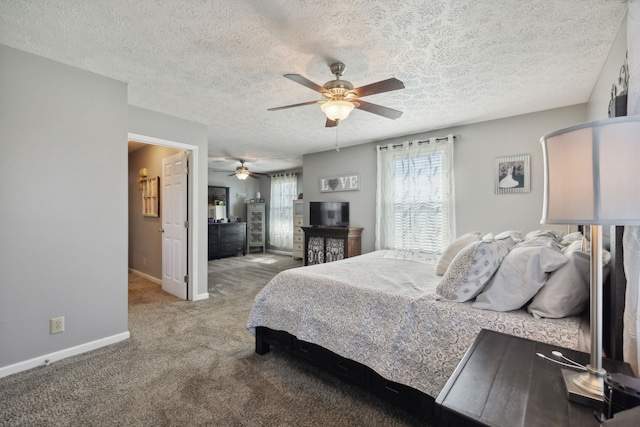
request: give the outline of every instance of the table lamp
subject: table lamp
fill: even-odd
[[[590,286],[590,335],[591,339],[590,362],[585,373],[562,369],[569,401],[600,407],[603,400],[605,371],[602,367],[602,324],[603,320],[602,299],[603,292],[602,259],[602,226],[640,225],[640,116],[627,116],[595,121],[577,125],[550,133],[541,138],[544,162],[544,194],[542,224],[574,224],[591,226]]]

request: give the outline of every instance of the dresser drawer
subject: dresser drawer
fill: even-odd
[[[424,394],[417,390],[402,384],[387,380],[375,372],[371,372],[370,383],[372,389],[375,393],[399,406],[409,410],[413,408],[427,407],[428,397]]]
[[[231,253],[242,252],[243,250],[243,245],[240,243],[225,243],[220,246],[220,252],[223,253]]]
[[[294,245],[297,243],[304,243],[304,235],[298,234],[294,234],[293,239]]]
[[[238,243],[243,244],[241,243],[245,240],[244,239],[242,234],[228,234],[230,235],[225,235],[221,236],[221,240],[220,238],[221,243]]]
[[[301,227],[303,224],[303,218],[301,217],[294,217],[294,222],[293,220],[294,226],[295,227]]]
[[[304,243],[297,243],[297,242],[293,244],[293,251],[300,252],[298,253],[303,253]]]
[[[225,226],[224,231],[226,233],[242,233],[244,230],[244,224],[235,224],[231,223],[231,224]]]

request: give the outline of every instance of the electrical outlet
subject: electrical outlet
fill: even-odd
[[[65,329],[64,324],[64,317],[56,317],[58,318],[54,318],[50,319],[50,334],[54,334],[62,332],[64,332]]]

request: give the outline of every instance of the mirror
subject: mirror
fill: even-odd
[[[213,186],[208,186],[208,206],[217,205],[225,205],[226,209],[226,218],[229,218],[230,213],[229,200],[229,187]]]

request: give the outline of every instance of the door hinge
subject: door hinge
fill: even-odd
[[[189,167],[188,166],[184,168],[184,173],[188,175],[189,171]]]
[[[189,226],[189,222],[187,219],[184,223],[184,228],[187,228],[188,230]]]
[[[184,277],[184,282],[187,283],[189,282],[189,277],[190,276],[186,275]]]

